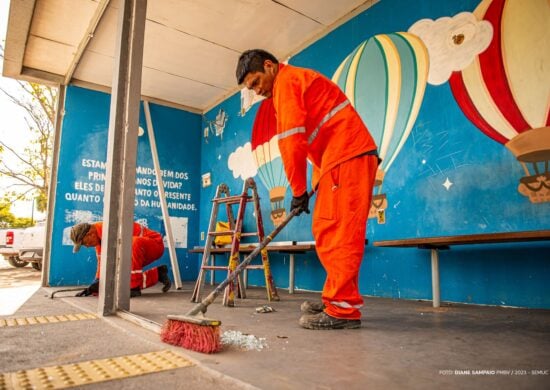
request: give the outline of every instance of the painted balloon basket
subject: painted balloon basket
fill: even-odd
[[[284,201],[287,187],[281,186],[275,186],[269,190],[269,197],[271,205],[271,214],[270,212],[271,219],[274,224],[274,226],[278,226],[286,217],[286,210],[284,206]]]
[[[515,155],[524,168],[526,175],[520,179],[520,183],[518,187],[518,191],[529,198],[532,203],[550,202],[550,173],[549,169],[550,159],[550,127],[543,127],[545,128],[534,129],[520,134],[504,145]]]
[[[381,224],[385,218],[385,211],[388,205],[386,194],[380,193],[377,194],[375,193],[372,198],[371,206],[369,212],[368,218],[377,218]],[[382,184],[384,176],[384,171],[378,169],[377,171],[374,186],[376,192]]]
[[[493,27],[493,38],[488,48],[475,59],[467,68],[453,74],[449,81],[455,99],[467,118],[487,136],[507,147],[522,165],[526,175],[519,179],[518,191],[533,203],[550,202],[550,174],[549,170],[550,156],[550,74],[543,64],[550,64],[550,50],[541,49],[541,42],[548,42],[550,38],[550,3],[546,0],[532,0],[523,2],[508,0],[483,0],[473,13],[477,18],[489,21]]]
[[[344,92],[370,131],[378,147],[378,152],[382,162],[378,169],[369,218],[377,218],[379,223],[384,223],[388,200],[382,190],[384,178],[406,141],[413,127],[422,103],[428,75],[429,65],[428,52],[423,42],[416,35],[400,32],[374,36],[360,44],[340,65],[331,78]]]

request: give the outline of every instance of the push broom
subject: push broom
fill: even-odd
[[[222,349],[220,334],[220,329],[221,321],[204,317],[208,307],[219,295],[249,264],[281,231],[290,221],[294,217],[300,213],[302,209],[296,208],[269,235],[265,236],[261,243],[246,257],[226,279],[222,282],[205,298],[184,315],[167,315],[168,319],[161,329],[161,340],[166,343],[202,353],[213,353],[218,352]],[[309,198],[313,195],[313,191],[308,194]]]

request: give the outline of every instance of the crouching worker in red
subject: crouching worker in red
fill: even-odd
[[[307,190],[307,158],[313,164],[313,187],[317,194],[313,215],[312,230],[316,243],[317,254],[327,274],[320,302],[304,302],[302,308],[303,314],[299,322],[302,327],[309,329],[339,329],[360,328],[361,308],[363,300],[359,292],[358,276],[364,252],[366,228],[376,170],[378,165],[377,147],[371,135],[350,102],[336,84],[316,71],[282,64],[271,54],[263,50],[248,50],[240,56],[236,72],[237,82],[267,98],[272,98],[277,117],[278,143],[286,175],[292,190],[291,210],[309,213],[309,198]]]
[[[161,257],[164,251],[164,245],[161,234],[134,222],[133,226],[132,243],[131,286],[131,297],[141,296],[141,289],[151,287],[160,281],[163,285],[162,291],[167,292],[171,287],[171,282],[168,273],[168,268],[164,265],[144,271],[143,268]],[[71,228],[70,237],[74,244],[73,252],[76,253],[82,245],[86,247],[95,247],[97,258],[97,269],[95,279],[90,286],[75,296],[82,296],[97,295],[99,288],[100,269],[102,228],[102,222],[92,223],[79,223]]]

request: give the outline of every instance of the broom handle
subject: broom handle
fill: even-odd
[[[198,314],[200,312],[205,313],[207,308],[227,286],[230,283],[236,279],[237,277],[249,264],[283,229],[293,218],[300,213],[300,209],[296,208],[268,235],[264,237],[263,241],[248,255],[245,258],[227,278],[222,282],[204,299],[190,310],[186,315],[191,316]],[[310,199],[313,195],[314,191],[309,191],[308,196]]]

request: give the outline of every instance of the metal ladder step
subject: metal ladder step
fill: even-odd
[[[237,195],[239,196],[232,196],[216,198],[213,199],[213,202],[218,204],[222,203],[233,204],[240,203],[243,197],[242,195]],[[247,196],[246,198],[246,202],[250,202],[253,200],[252,196]]]
[[[228,270],[228,266],[216,266],[206,265],[201,267],[206,270],[223,270],[227,271]],[[264,266],[262,265],[249,265],[245,268],[247,269],[254,270],[264,269]]]
[[[256,270],[256,269],[261,270],[265,269],[263,265],[249,265],[245,268],[247,269]]]
[[[235,231],[215,231],[213,232],[208,232],[209,235],[214,236],[226,236],[235,234]],[[258,234],[258,232],[242,232],[241,235],[241,237],[246,237],[257,236]]]
[[[201,267],[206,270],[226,270],[229,268],[226,266],[215,266],[205,265]]]

